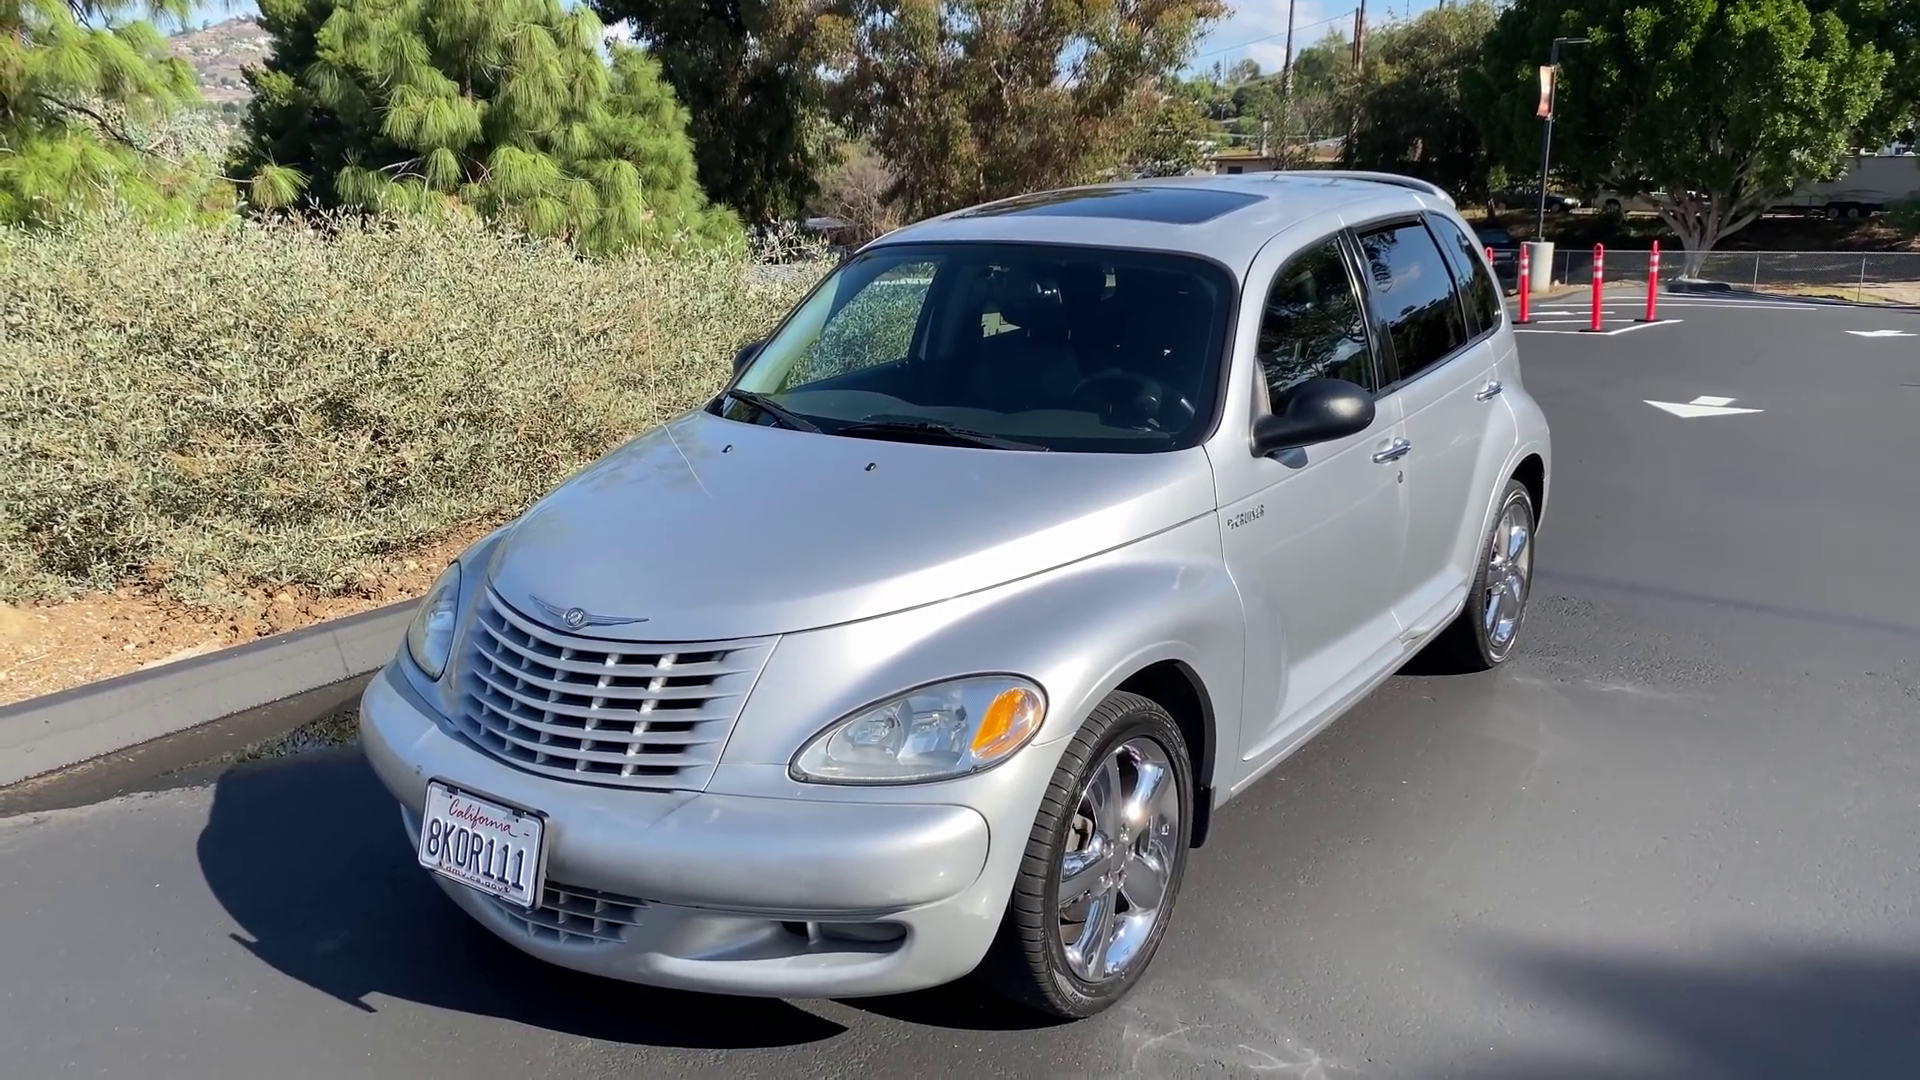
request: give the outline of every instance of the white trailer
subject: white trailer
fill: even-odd
[[[1821,214],[1830,218],[1864,218],[1920,193],[1920,157],[1909,151],[1904,153],[1858,154],[1847,158],[1845,171],[1836,179],[1808,184],[1777,201],[1770,208],[1770,212],[1808,215]]]

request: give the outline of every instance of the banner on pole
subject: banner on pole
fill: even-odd
[[[1543,118],[1551,118],[1553,114],[1555,79],[1556,69],[1550,65],[1541,65],[1538,70],[1540,87],[1540,95],[1536,116]]]

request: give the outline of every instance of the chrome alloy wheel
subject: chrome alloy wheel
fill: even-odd
[[[1179,784],[1165,750],[1151,738],[1135,737],[1113,748],[1084,786],[1067,833],[1068,844],[1056,870],[1060,935],[1069,968],[1085,983],[1100,983],[1128,972],[1165,912],[1181,833]]]
[[[1524,501],[1509,500],[1493,532],[1487,553],[1483,621],[1488,645],[1495,654],[1504,654],[1512,644],[1521,619],[1530,586],[1533,558],[1531,516]]]

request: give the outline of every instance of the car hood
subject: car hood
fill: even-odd
[[[627,444],[573,477],[528,510],[502,537],[490,564],[493,587],[508,604],[543,621],[572,607],[604,618],[581,633],[614,640],[705,642],[799,631],[892,613],[1039,573],[1163,530],[1214,510],[1212,476],[1203,449],[1161,454],[1068,454],[964,448],[823,435],[741,423],[696,410]]]

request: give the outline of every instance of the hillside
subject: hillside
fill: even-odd
[[[217,106],[242,104],[250,98],[250,91],[241,75],[244,67],[264,61],[272,40],[254,16],[244,16],[225,20],[200,29],[174,35],[171,42],[174,52],[188,61],[198,75],[201,92],[209,103]]]

